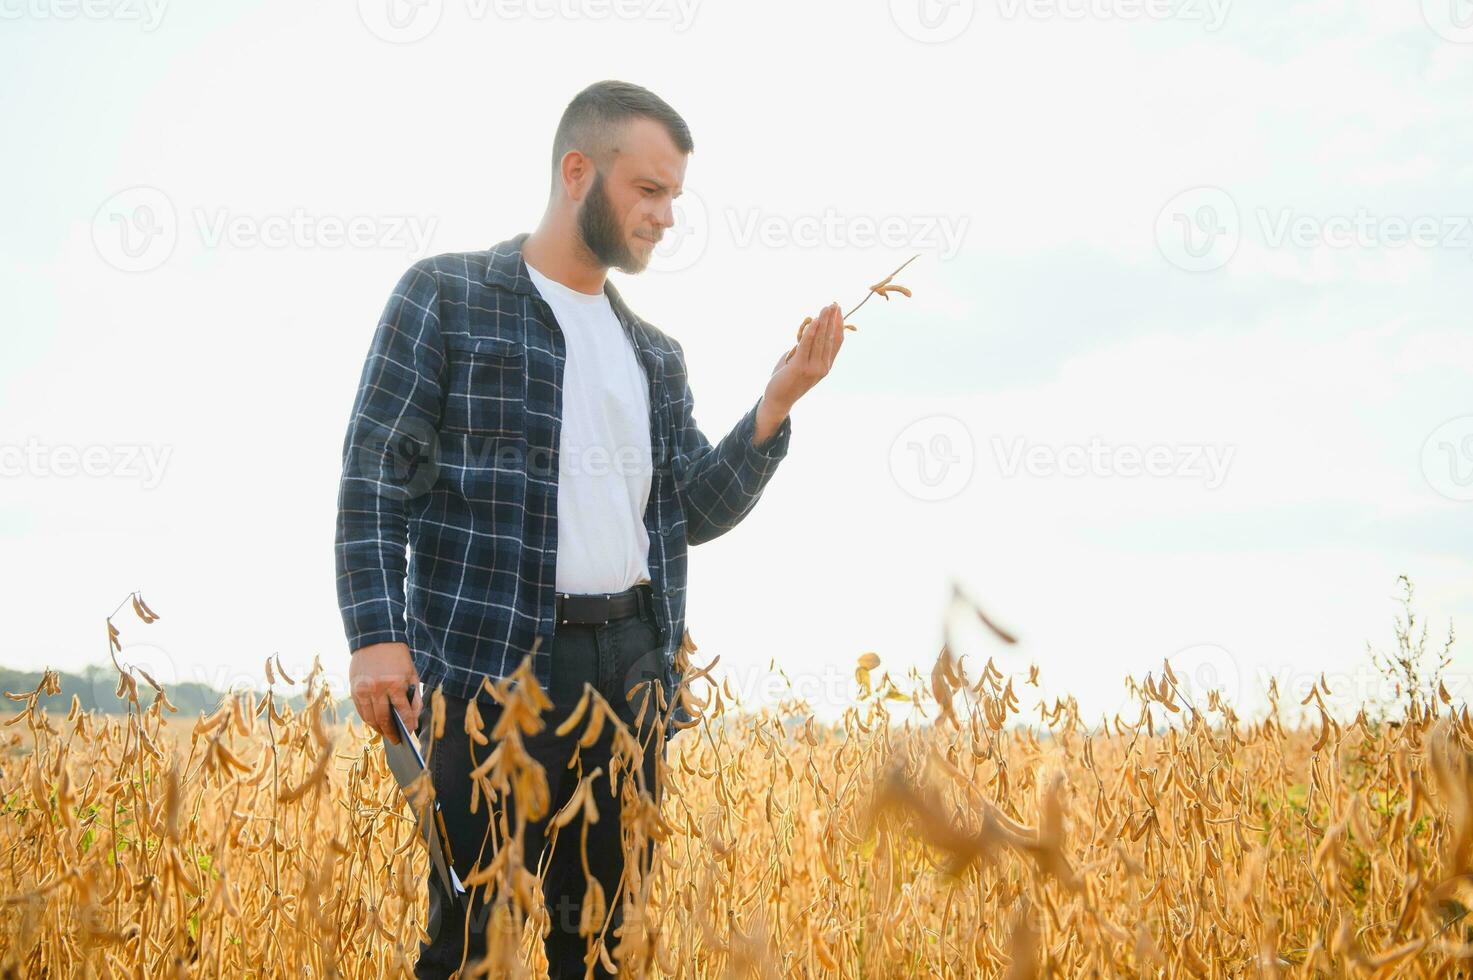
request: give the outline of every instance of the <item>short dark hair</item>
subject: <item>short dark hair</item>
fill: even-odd
[[[639,85],[615,80],[603,80],[590,85],[576,95],[564,111],[555,134],[552,161],[552,170],[557,171],[564,154],[575,149],[589,156],[602,166],[616,146],[618,128],[633,118],[651,118],[662,124],[679,150],[686,155],[693,151],[693,140],[685,120],[660,97]]]

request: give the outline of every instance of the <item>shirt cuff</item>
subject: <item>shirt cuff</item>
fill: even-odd
[[[381,627],[350,633],[348,637],[348,643],[350,655],[366,647],[381,643],[401,643],[408,644],[407,632],[404,628],[388,627]]]
[[[787,454],[791,432],[791,413],[786,415],[776,431],[760,446],[755,446],[752,441],[756,430],[756,416],[761,403],[760,397],[741,421],[740,428],[740,443],[745,452],[766,461],[780,460]]]

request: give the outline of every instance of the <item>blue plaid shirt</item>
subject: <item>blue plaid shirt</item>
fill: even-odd
[[[543,637],[532,663],[539,683],[548,686],[554,620],[559,446],[565,342],[551,310],[531,283],[521,251],[525,232],[486,251],[441,254],[412,264],[394,289],[372,338],[345,438],[335,543],[337,593],[350,651],[380,642],[405,642],[425,687],[469,698],[484,679],[508,676]],[[760,448],[752,443],[759,399],[715,446],[695,424],[682,346],[630,311],[611,282],[604,289],[649,381],[653,475],[644,521],[651,545],[648,557],[669,693],[675,684],[674,655],[685,633],[687,546],[711,540],[735,527],[751,511],[789,448],[790,418]]]

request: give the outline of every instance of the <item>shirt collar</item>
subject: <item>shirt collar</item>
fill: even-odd
[[[489,252],[485,282],[504,288],[516,294],[539,296],[529,274],[522,253],[523,244],[531,233],[523,232],[492,247]],[[612,282],[605,277],[604,292],[647,371],[656,374],[663,374],[663,359],[650,342],[642,321],[629,308]]]

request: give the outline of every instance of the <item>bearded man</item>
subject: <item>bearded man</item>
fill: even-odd
[[[461,880],[490,863],[503,840],[485,793],[472,813],[472,772],[497,748],[467,734],[472,708],[488,738],[507,709],[486,686],[512,676],[527,658],[550,707],[522,746],[546,774],[548,804],[521,834],[524,866],[539,876],[548,918],[544,942],[552,977],[612,976],[603,963],[617,944],[626,904],[638,905],[649,879],[651,847],[634,848],[639,867],[627,868],[625,818],[630,800],[659,805],[659,764],[678,718],[628,693],[660,687],[668,702],[679,684],[674,656],[685,634],[687,548],[731,531],[752,510],[789,449],[791,407],[829,372],[844,338],[838,304],[820,310],[790,358],[784,350],[757,400],[717,444],[696,426],[682,344],[633,313],[606,277],[609,269],[639,274],[670,230],[693,142],[685,121],[662,99],[638,85],[606,80],[583,89],[568,105],[555,132],[550,198],[539,226],[482,251],[436,255],[411,265],[395,287],[372,339],[345,438],[335,546],[338,597],[351,656],[350,688],[365,724],[397,744],[391,704],[424,748],[451,865]],[[447,892],[433,867],[427,880],[430,942],[421,945],[417,976],[444,977],[485,955],[492,884],[474,887],[468,899]],[[578,746],[583,727],[556,734],[587,692],[600,695],[639,742],[638,759],[616,748],[612,722],[591,746]],[[599,814],[582,841],[582,817],[554,836],[549,822],[586,780]],[[433,740],[426,698],[438,688],[444,699],[443,737]],[[585,914],[584,901],[602,892],[608,920]],[[617,796],[609,778],[617,762],[630,769]],[[526,800],[494,800],[511,814]]]

